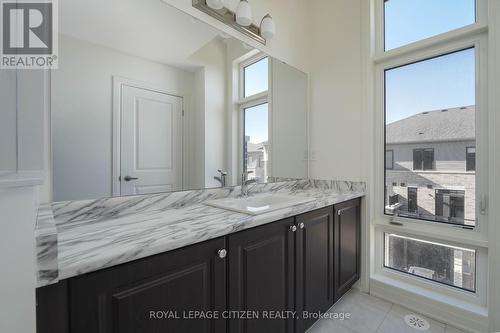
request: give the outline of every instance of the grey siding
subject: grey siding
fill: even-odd
[[[421,148],[434,148],[435,171],[466,172],[466,148],[469,147],[475,146],[475,141],[457,141],[455,142],[423,143],[407,144],[388,144],[385,149],[394,151],[394,170],[413,170],[413,150]]]

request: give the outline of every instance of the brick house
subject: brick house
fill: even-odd
[[[385,158],[386,170],[386,191],[385,198],[387,214],[398,210],[398,214],[419,218],[464,225],[475,225],[475,157],[476,153],[475,132],[475,106],[469,106],[450,109],[424,112],[412,116],[386,125],[386,154]]]

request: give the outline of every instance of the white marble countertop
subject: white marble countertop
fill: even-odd
[[[240,187],[148,195],[73,202],[55,203],[41,207],[37,227],[37,238],[39,269],[38,283],[39,287],[72,277],[146,257],[218,237],[345,201],[363,196],[365,192],[365,183],[326,181],[303,180],[266,184],[257,184],[250,188],[250,195],[257,195],[261,193],[283,193],[311,197],[316,199],[307,203],[255,216],[225,210],[205,205],[204,200],[238,196]],[[55,229],[49,225],[52,220],[55,224]]]

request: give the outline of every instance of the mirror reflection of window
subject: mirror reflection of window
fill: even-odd
[[[264,92],[268,91],[268,81],[269,61],[268,56],[262,59],[245,67],[243,72],[244,78],[244,98],[251,96]]]
[[[247,177],[250,179],[255,179],[259,181],[266,181],[269,174],[269,151],[268,128],[268,103],[257,105],[257,106],[246,108],[244,112],[244,170],[253,172]]]
[[[241,68],[240,72],[242,85],[241,94],[242,102],[240,106],[243,125],[241,134],[243,138],[242,156],[243,160],[242,167],[242,172],[250,172],[247,177],[249,179],[254,179],[258,182],[266,182],[270,174],[270,149],[269,134],[270,130],[269,125],[270,109],[268,100],[269,78],[269,58],[261,55],[257,55],[240,64]]]

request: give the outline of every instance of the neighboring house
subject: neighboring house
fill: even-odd
[[[414,217],[467,225],[475,225],[475,157],[476,153],[475,130],[475,106],[469,106],[444,110],[425,112],[386,125],[386,211],[393,214],[397,209],[400,214],[410,215]]]
[[[246,171],[252,171],[254,172],[247,177],[250,179],[255,179],[259,182],[266,182],[269,175],[269,145],[267,141],[257,144],[249,142],[249,137],[247,136],[245,141],[245,159]]]

